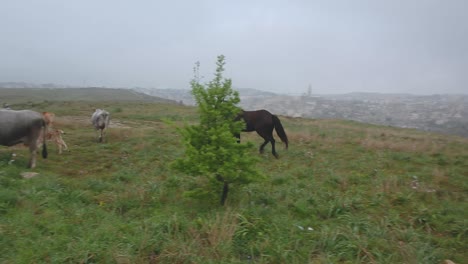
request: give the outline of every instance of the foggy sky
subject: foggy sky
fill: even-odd
[[[231,1],[199,0],[195,1],[105,0],[78,0],[74,1],[52,0],[17,0],[0,2],[0,82],[56,83],[65,85],[123,87],[171,88],[188,89],[195,62],[199,61],[205,82],[212,79],[217,55],[226,55],[226,69],[225,76],[232,79],[234,88],[251,88],[282,93],[298,94],[306,92],[310,84],[313,93],[324,94],[355,92],[407,93],[420,94],[449,93],[468,93],[468,0],[339,0]]]

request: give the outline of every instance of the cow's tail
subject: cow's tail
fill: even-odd
[[[288,139],[283,127],[279,119],[276,115],[272,115],[274,126],[277,133],[280,138],[285,144],[285,147],[287,150],[288,146]]]
[[[48,156],[48,154],[46,144],[47,129],[47,125],[45,121],[44,120],[43,127],[43,134],[42,132],[43,136],[42,156],[45,160]]]

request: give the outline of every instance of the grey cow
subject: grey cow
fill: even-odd
[[[104,137],[106,128],[109,126],[110,118],[110,113],[102,109],[95,109],[95,112],[92,114],[91,121],[95,129],[98,130],[99,136],[97,141],[102,142]]]
[[[14,110],[0,109],[0,145],[7,146],[12,146],[21,143],[23,143],[29,147],[31,155],[28,167],[33,169],[36,165],[36,158],[38,149],[37,142],[39,136],[45,137],[47,128],[44,120],[42,114],[29,110],[20,110],[18,111]],[[44,138],[44,143],[42,147],[42,157],[47,159],[47,149]]]

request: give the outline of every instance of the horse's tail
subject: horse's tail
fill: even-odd
[[[47,129],[47,124],[44,120],[43,123],[43,143],[42,147],[43,147],[42,152],[42,156],[45,160],[48,156],[48,154],[46,144]]]
[[[285,147],[287,150],[288,146],[288,139],[283,127],[279,119],[276,115],[272,115],[274,126],[277,133],[280,138],[285,144]]]

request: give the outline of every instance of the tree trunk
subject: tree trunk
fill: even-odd
[[[221,205],[224,206],[225,202],[226,201],[229,189],[229,187],[228,182],[224,181],[223,192],[221,198]]]
[[[221,175],[216,175],[216,179],[219,181],[223,182],[223,191],[221,196],[221,200],[220,202],[223,207],[226,201],[229,189],[229,183],[226,181],[224,179]]]

